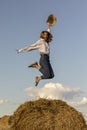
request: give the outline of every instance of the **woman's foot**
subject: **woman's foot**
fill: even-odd
[[[39,70],[40,68],[40,67],[37,62],[34,63],[28,66],[29,67],[35,68]]]
[[[39,82],[41,79],[42,78],[37,76],[35,80],[35,86],[37,86]]]
[[[38,65],[38,63],[36,62],[28,66],[29,67],[36,68]]]

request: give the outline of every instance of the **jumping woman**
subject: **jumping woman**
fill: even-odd
[[[40,35],[40,39],[38,41],[31,45],[22,49],[17,50],[16,49],[17,53],[24,52],[28,52],[34,50],[38,50],[40,53],[40,58],[39,62],[40,63],[36,62],[28,66],[29,67],[35,68],[39,70],[42,74],[41,76],[36,76],[35,82],[35,86],[37,86],[40,80],[45,79],[50,79],[54,77],[54,73],[52,67],[50,63],[50,42],[51,42],[53,37],[51,33],[50,34],[50,29],[51,25],[50,24],[46,24],[48,25],[48,29],[46,31],[42,31]]]

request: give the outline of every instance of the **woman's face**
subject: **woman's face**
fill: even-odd
[[[44,40],[47,40],[48,38],[48,33],[46,32],[44,32],[43,35]]]

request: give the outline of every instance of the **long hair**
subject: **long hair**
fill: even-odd
[[[42,31],[40,35],[40,38],[45,38],[43,36],[45,32],[49,35],[48,36],[46,40],[47,43],[51,42],[53,37],[51,33],[47,31]]]

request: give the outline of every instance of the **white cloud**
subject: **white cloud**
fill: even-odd
[[[0,99],[0,100],[0,105],[5,103],[9,101],[2,99]]]
[[[87,105],[87,97],[82,97],[82,99],[80,101],[72,103],[73,104],[75,105],[73,106],[82,106]]]
[[[84,93],[78,88],[73,88],[67,87],[59,83],[50,83],[46,84],[42,87],[41,88],[37,87],[30,87],[25,89],[25,90],[27,93],[29,97],[30,98],[34,99],[41,98],[45,98],[50,99],[48,98],[53,99],[60,99],[65,101],[69,104],[73,106],[76,106],[83,105],[87,104],[87,99],[85,96],[84,98]]]
[[[87,104],[87,98],[85,97],[83,97],[82,102],[81,100],[80,104],[85,105]]]

